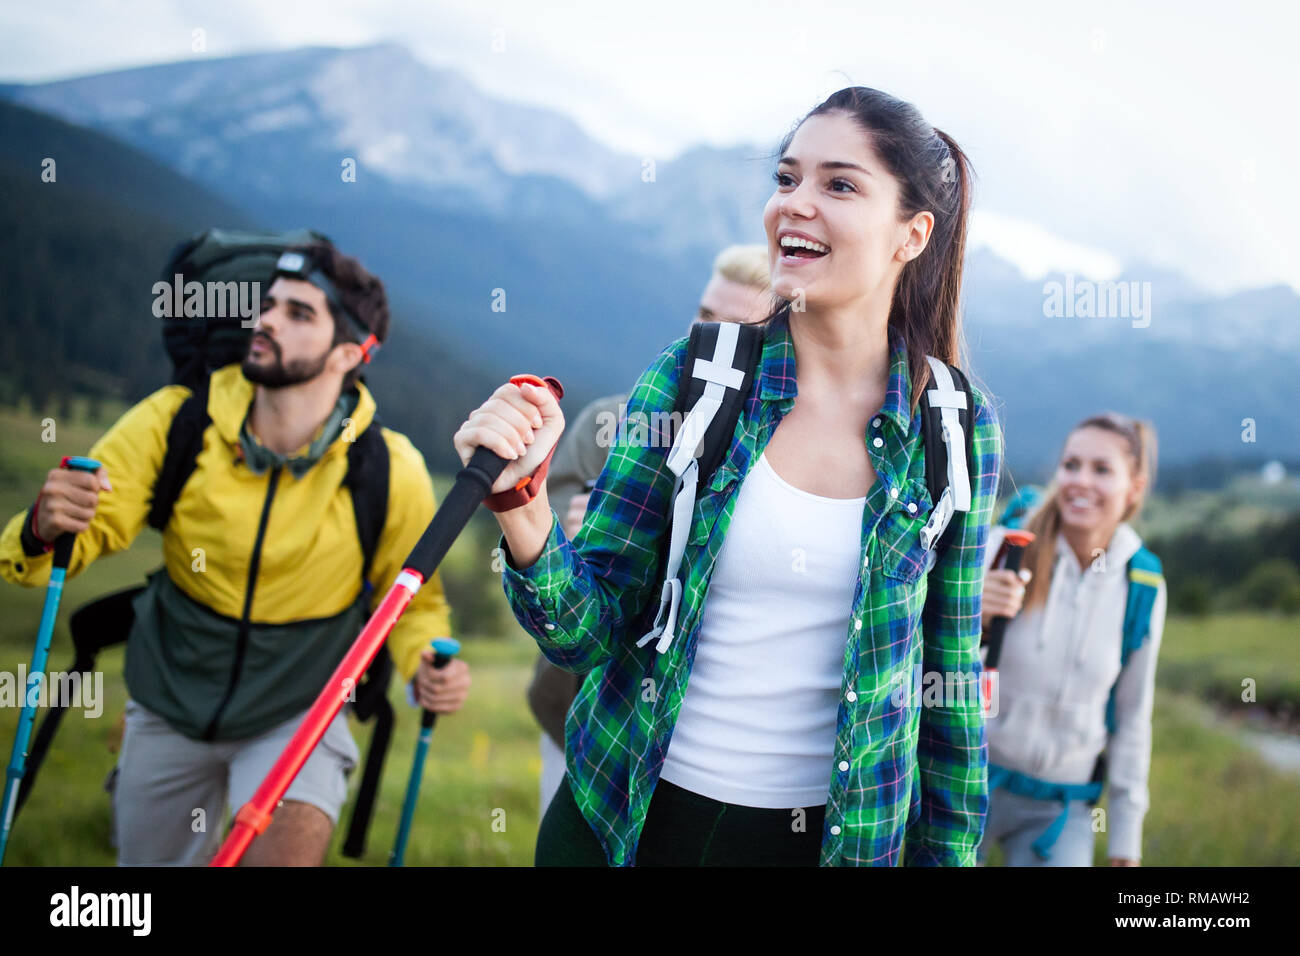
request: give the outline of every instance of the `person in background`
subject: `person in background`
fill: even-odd
[[[1091,866],[1094,854],[1093,805],[1108,780],[1108,855],[1112,866],[1139,866],[1143,820],[1147,807],[1155,673],[1167,605],[1166,587],[1158,572],[1129,563],[1145,547],[1132,525],[1154,481],[1156,438],[1151,424],[1108,413],[1083,420],[1069,434],[1051,486],[1037,503],[1026,488],[991,532],[985,566],[995,557],[1015,511],[1036,537],[1026,551],[1019,574],[1002,569],[986,569],[982,617],[986,629],[995,617],[1009,617],[999,661],[996,711],[988,720],[990,805],[980,861],[994,842],[1001,845],[1009,866]],[[1134,635],[1146,635],[1121,664],[1130,589],[1143,583],[1157,590]]]
[[[715,259],[711,278],[702,293],[696,319],[702,322],[724,321],[745,324],[761,322],[771,310],[771,297],[767,251],[763,245],[735,245],[725,248]]]
[[[609,449],[598,440],[603,424],[617,420],[627,399],[626,394],[616,394],[594,400],[580,412],[559,443],[547,477],[555,501],[560,504],[565,534],[572,540],[583,522],[591,489],[604,466]],[[704,289],[694,321],[707,322],[721,321],[747,324],[763,320],[771,307],[767,249],[764,245],[733,245],[723,250],[714,261],[712,277]],[[540,653],[528,691],[528,703],[543,731],[540,742],[541,766],[539,818],[544,815],[565,774],[564,731],[565,717],[579,689],[582,678],[552,665]]]
[[[368,617],[361,542],[345,477],[352,435],[377,427],[375,400],[359,376],[368,351],[387,337],[391,317],[383,284],[357,261],[323,241],[295,250],[312,265],[309,273],[278,272],[266,293],[243,362],[218,369],[210,375],[204,447],[162,534],[164,565],[135,600],[124,673],[128,694],[124,734],[111,788],[118,865],[203,865],[213,858],[229,815],[245,804],[268,773]],[[128,410],[88,452],[103,465],[95,475],[53,468],[31,507],[11,518],[0,536],[0,578],[22,586],[42,586],[49,578],[54,540],[66,532],[77,536],[67,574],[74,577],[98,559],[127,549],[145,527],[174,417],[191,392],[169,384]],[[292,782],[270,824],[243,856],[243,865],[314,866],[323,862],[359,754],[341,710]],[[446,715],[460,709],[469,693],[469,667],[458,658],[442,671],[433,669],[430,639],[450,634],[449,608],[436,573],[415,596],[388,640],[394,663],[418,705]],[[435,509],[434,490],[422,456],[403,434],[381,428],[391,470],[387,512],[366,582],[380,595],[387,591]]]

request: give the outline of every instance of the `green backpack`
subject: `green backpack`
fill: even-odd
[[[270,286],[279,256],[288,248],[329,239],[319,232],[304,229],[281,232],[234,231],[214,228],[204,231],[179,244],[168,259],[155,290],[169,299],[162,311],[164,346],[173,364],[172,383],[196,389],[214,370],[244,359],[252,329],[231,305],[244,299],[242,291],[222,288],[226,283],[259,283],[263,295]],[[187,315],[185,284],[197,281],[205,287],[199,314]],[[216,312],[237,313],[221,315]]]

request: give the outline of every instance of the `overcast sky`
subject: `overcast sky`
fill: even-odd
[[[1288,1],[1047,4],[933,1],[913,4],[659,0],[650,3],[520,0],[434,0],[186,3],[149,2],[9,3],[0,14],[0,78],[31,82],[190,57],[192,30],[205,30],[208,57],[313,44],[349,46],[397,38],[430,64],[455,67],[491,94],[559,109],[614,148],[665,159],[693,143],[774,145],[790,124],[831,91],[851,83],[879,87],[915,103],[932,123],[952,134],[971,156],[978,175],[976,237],[1015,261],[1028,276],[1055,266],[1104,277],[1124,264],[1142,279],[1143,269],[1172,268],[1214,292],[1286,281],[1300,292],[1300,189],[1297,184],[1300,129],[1294,118],[1300,79],[1296,50],[1300,6]]]

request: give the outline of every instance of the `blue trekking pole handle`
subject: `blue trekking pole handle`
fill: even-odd
[[[36,714],[36,702],[46,666],[66,574],[75,541],[75,534],[65,532],[56,539],[53,551],[53,561],[22,708],[9,763],[7,767],[3,804],[0,808],[0,864],[2,866],[16,807],[18,790],[25,771],[27,751]],[[62,460],[61,467],[91,473],[97,472],[102,465],[98,461],[78,456],[68,456]]]
[[[398,832],[388,866],[399,867],[404,866],[404,855],[423,777],[423,769],[437,714],[433,710],[423,709],[421,719],[421,726],[407,788]],[[437,638],[430,643],[435,655],[432,667],[439,670],[447,666],[460,648],[459,642],[451,638]]]

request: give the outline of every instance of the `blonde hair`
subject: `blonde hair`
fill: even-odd
[[[713,266],[714,273],[729,281],[768,292],[770,284],[768,249],[763,245],[733,245],[722,250],[715,259]]]
[[[1025,607],[1041,605],[1046,600],[1055,563],[1056,539],[1061,527],[1059,498],[1060,492],[1054,477],[1042,502],[1026,516],[1023,527],[1036,536],[1026,551],[1021,565],[1033,571],[1025,601]],[[1088,417],[1072,428],[1070,434],[1085,428],[1098,428],[1117,434],[1126,440],[1131,464],[1130,473],[1134,481],[1142,481],[1141,491],[1133,503],[1127,507],[1120,520],[1129,521],[1138,515],[1155,481],[1157,442],[1154,426],[1149,422],[1113,413]]]

